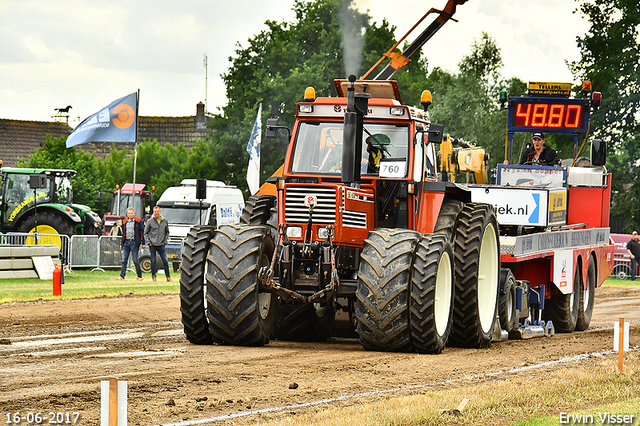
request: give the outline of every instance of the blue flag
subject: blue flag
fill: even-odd
[[[131,94],[114,101],[102,110],[86,119],[72,131],[66,141],[66,148],[93,142],[135,142],[136,137],[137,117],[137,92]]]
[[[259,185],[260,171],[260,155],[261,133],[261,122],[262,104],[260,104],[258,112],[248,144],[246,149],[250,156],[247,172],[247,181],[251,194],[253,195],[258,191],[260,184]]]

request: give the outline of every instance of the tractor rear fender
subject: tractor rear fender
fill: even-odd
[[[417,231],[423,234],[429,234],[433,232],[442,206],[445,200],[457,200],[466,203],[471,202],[471,192],[464,186],[449,182],[424,182],[416,184],[418,193],[418,210],[416,228]]]
[[[31,209],[21,211],[16,218],[15,221],[14,229],[18,228],[20,223],[30,216],[36,213],[34,211],[40,212],[51,211],[58,215],[66,217],[72,224],[73,227],[82,223],[80,217],[72,209],[69,211],[67,206],[61,204],[51,203],[42,203],[44,204],[39,204],[34,208],[29,208]]]

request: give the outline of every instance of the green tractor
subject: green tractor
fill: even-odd
[[[2,183],[0,189],[0,231],[7,232],[37,233],[54,236],[58,234],[71,236],[76,234],[99,235],[102,227],[102,220],[90,207],[72,203],[73,196],[71,178],[77,173],[73,170],[55,169],[1,168]]]

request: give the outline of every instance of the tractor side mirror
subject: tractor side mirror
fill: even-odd
[[[283,129],[287,131],[290,139],[291,135],[291,130],[285,126],[278,126],[278,122],[279,118],[277,117],[272,117],[267,119],[265,135],[264,134],[265,138],[276,139],[277,135],[279,129]]]
[[[42,174],[33,174],[29,176],[29,180],[30,188],[33,189],[41,189],[46,188],[46,176]]]
[[[428,134],[428,143],[441,144],[443,140],[443,136],[444,124],[431,123],[429,127]]]
[[[278,118],[276,117],[274,118],[268,118],[267,121],[266,127],[265,138],[276,138],[277,136],[278,128],[277,126],[278,122]]]
[[[593,139],[591,145],[591,164],[595,166],[602,166],[606,164],[607,149],[606,148],[606,142],[601,139]]]

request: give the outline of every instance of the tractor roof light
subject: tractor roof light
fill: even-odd
[[[311,86],[310,86],[305,89],[304,97],[304,101],[307,102],[311,102],[315,101],[316,96],[315,91],[315,89]]]
[[[601,104],[601,92],[593,92],[592,95],[592,106],[595,108],[599,107]]]
[[[405,113],[405,108],[403,107],[391,107],[390,110],[390,114],[392,115],[399,116],[403,116]]]
[[[424,111],[427,111],[428,107],[430,106],[432,102],[432,98],[431,93],[429,90],[424,90],[421,95],[421,103],[424,108]]]

